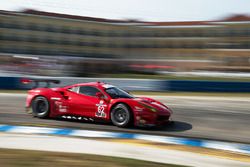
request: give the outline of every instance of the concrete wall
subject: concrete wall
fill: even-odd
[[[100,81],[115,85],[125,90],[132,91],[132,90],[143,91],[175,91],[198,92],[250,92],[250,82],[237,82],[215,81],[198,81],[176,80],[160,80],[142,79],[106,78],[87,78],[65,77],[25,77],[32,79],[54,79],[62,81],[60,84],[50,84],[50,87],[57,87],[69,85],[77,83],[92,82]],[[28,84],[22,84],[21,81],[24,77],[18,76],[20,77],[0,77],[0,89],[14,89],[25,90],[33,88],[35,85],[34,83]],[[41,83],[38,87],[43,87],[47,85],[45,83]]]

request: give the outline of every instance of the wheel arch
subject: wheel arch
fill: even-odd
[[[33,108],[33,102],[36,98],[40,97],[44,98],[47,102],[48,106],[48,114],[45,114],[47,115],[42,117],[38,116],[36,117],[42,118],[46,118],[50,117],[51,113],[51,110],[52,106],[51,108],[51,103],[48,97],[42,94],[38,94],[36,95],[33,97],[32,96],[30,107]]]
[[[111,112],[113,108],[119,104],[124,104],[127,108],[128,106],[129,111],[131,114],[132,118],[131,122],[135,121],[134,120],[134,116],[135,117],[134,113],[131,107],[128,103],[120,101],[118,102],[117,102],[111,105],[113,106],[110,107],[109,114],[109,119],[111,122]]]
[[[46,95],[42,94],[36,94],[38,95],[34,95],[31,99],[30,104],[31,107],[32,102],[35,98],[40,97],[38,96],[46,98],[50,105],[50,100],[49,99]]]

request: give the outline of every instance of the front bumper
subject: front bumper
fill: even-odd
[[[144,114],[140,114],[135,117],[135,125],[141,127],[148,127],[161,126],[171,123],[172,121],[171,115],[163,114],[147,114],[149,115]]]

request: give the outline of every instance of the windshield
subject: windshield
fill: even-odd
[[[115,99],[118,98],[134,98],[134,97],[125,91],[116,87],[111,87],[106,89],[105,88],[105,92],[111,96],[111,98]]]

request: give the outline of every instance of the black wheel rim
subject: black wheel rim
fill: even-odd
[[[120,123],[124,123],[122,122],[126,121],[127,117],[127,114],[125,110],[120,108],[116,110],[114,114],[114,118],[116,122]]]
[[[45,101],[41,100],[39,100],[38,102],[37,100],[36,111],[38,113],[43,113],[47,111],[47,105]]]

